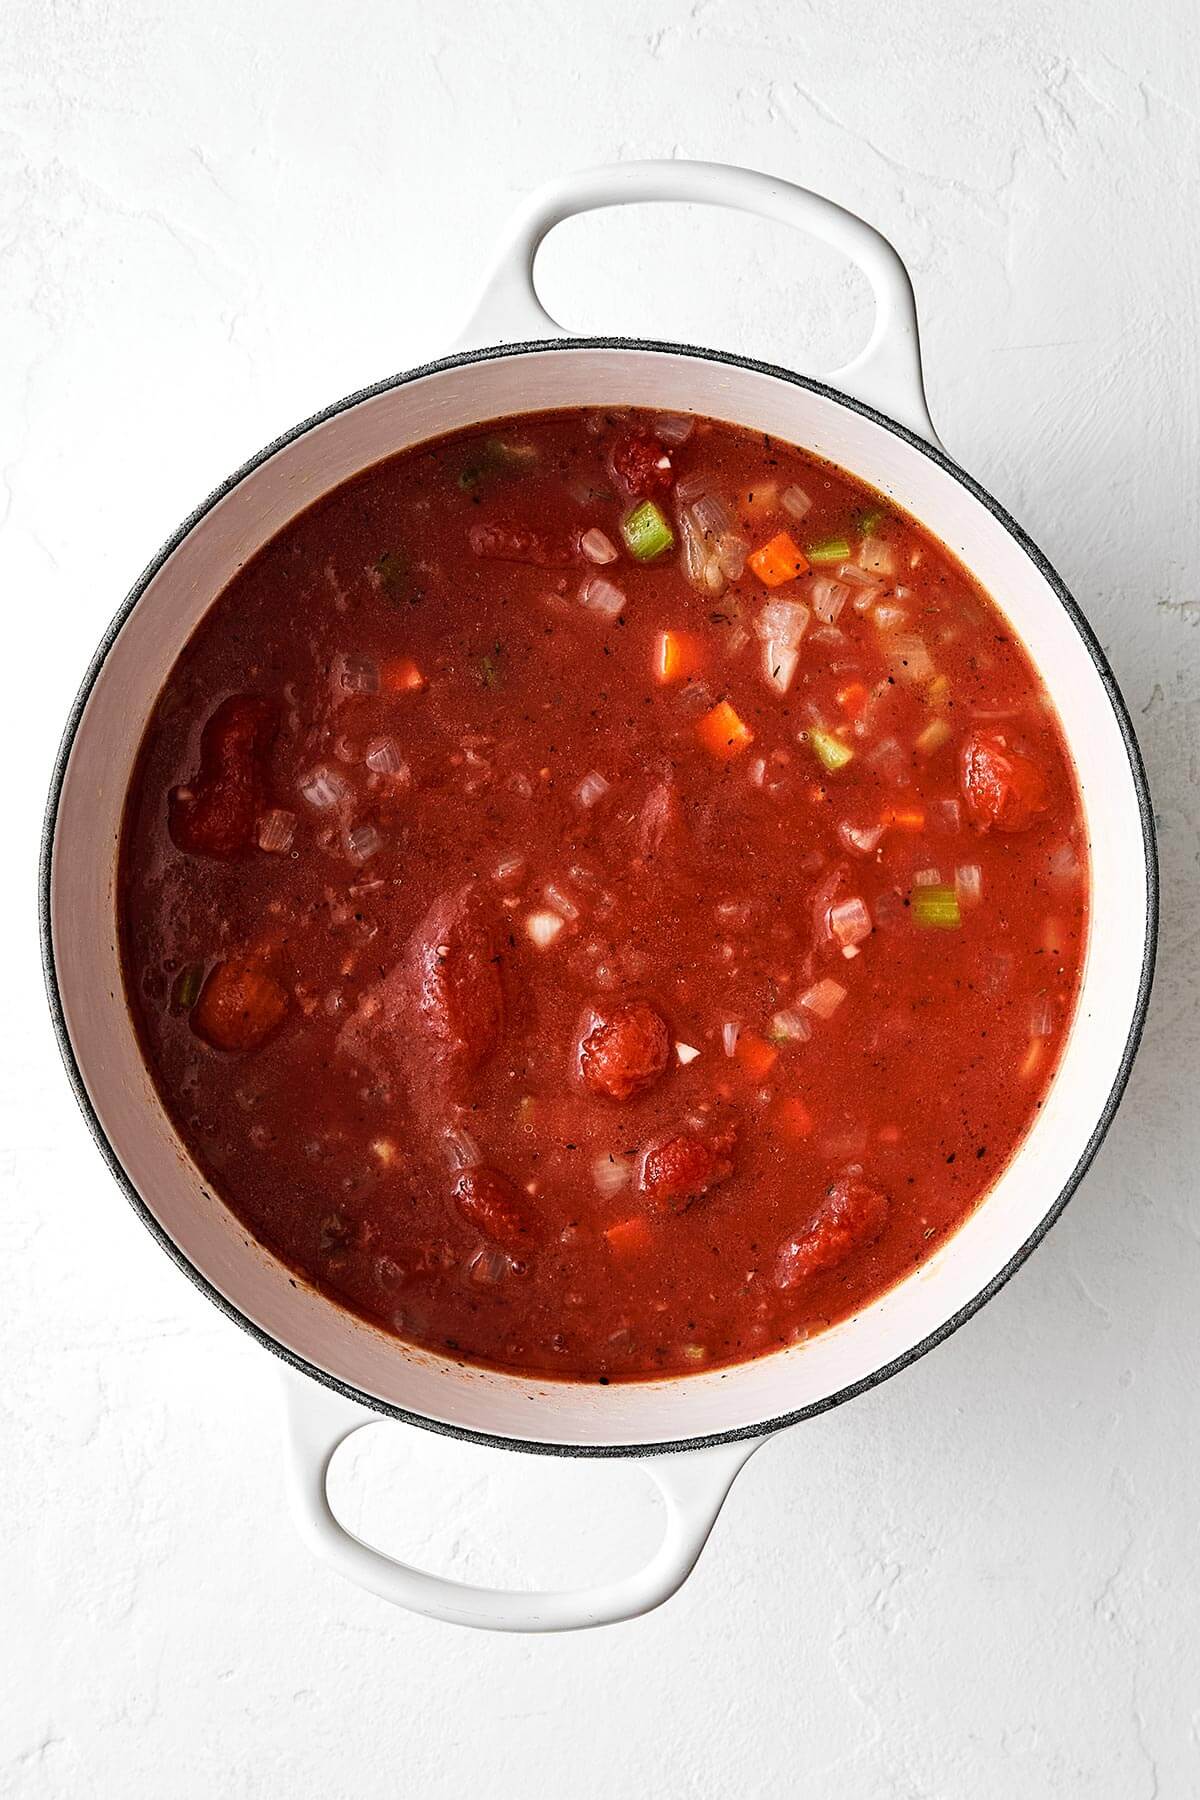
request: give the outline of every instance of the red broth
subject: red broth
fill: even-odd
[[[986,1194],[1042,1106],[1074,1008],[1086,935],[1087,861],[1077,789],[1059,723],[1021,645],[991,600],[931,535],[848,475],[794,448],[708,420],[568,412],[507,420],[391,457],[308,509],[253,558],[216,600],[176,664],[149,723],[127,802],[120,911],[128,994],[147,1061],[179,1136],[218,1195],[272,1253],[339,1303],[405,1339],[481,1363],[604,1381],[729,1364],[809,1336],[861,1308],[926,1260]]]

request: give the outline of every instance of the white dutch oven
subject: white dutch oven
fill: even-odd
[[[946,1337],[1000,1287],[1055,1220],[1089,1164],[1120,1100],[1148,1004],[1157,918],[1153,821],[1130,718],[1096,639],[1055,573],[1014,521],[940,450],[924,402],[911,283],[892,246],[863,222],[814,194],[749,171],[677,162],[627,165],[577,176],[537,194],[516,219],[464,344],[486,343],[358,393],[290,432],[239,471],[187,521],[138,582],[98,650],[68,724],[50,797],[43,860],[43,924],[48,986],[69,1076],[109,1167],[162,1245],[217,1305],[291,1365],[287,1399],[291,1484],[301,1527],[313,1547],[347,1576],[389,1600],[451,1621],[511,1630],[559,1630],[629,1617],[661,1602],[686,1579],[737,1472],[767,1436],[878,1383]],[[206,609],[239,567],[302,508],[386,454],[446,432],[519,411],[609,404],[708,414],[811,449],[883,491],[940,537],[995,597],[1028,648],[1057,706],[1078,768],[1091,854],[1093,914],[1079,1010],[1048,1100],[1019,1152],[978,1210],[926,1265],[859,1314],[814,1340],[733,1369],[603,1388],[477,1369],[398,1343],[294,1280],[208,1191],[173,1131],[144,1068],[122,994],[114,915],[115,869],[123,794],[146,718],[171,666]],[[546,232],[571,213],[646,200],[699,202],[752,211],[827,239],[861,265],[873,287],[877,313],[870,343],[857,360],[823,382],[712,351],[638,340],[568,339],[540,307],[532,282],[533,258]],[[614,1586],[574,1593],[495,1592],[458,1585],[391,1560],[343,1530],[328,1506],[325,1472],[343,1438],[380,1414],[496,1446],[561,1454],[644,1457],[666,1500],[667,1532],[650,1565]]]

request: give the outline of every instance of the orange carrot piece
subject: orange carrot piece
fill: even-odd
[[[695,635],[687,631],[661,631],[655,640],[653,672],[656,682],[665,685],[684,680],[702,668],[705,660],[703,642]]]
[[[394,657],[385,660],[381,668],[381,685],[384,691],[391,694],[418,691],[426,686],[426,679],[414,661],[407,657]]]
[[[852,681],[839,689],[836,696],[838,704],[851,719],[860,718],[865,709],[869,698],[869,691],[862,681]]]
[[[774,588],[791,581],[808,572],[810,564],[787,531],[777,534],[748,558],[749,566],[766,587]]]
[[[881,822],[884,827],[919,832],[924,829],[926,820],[923,808],[913,806],[886,808],[881,815]]]
[[[754,1033],[743,1030],[738,1037],[735,1052],[736,1058],[754,1079],[762,1079],[770,1072],[778,1058],[778,1051],[774,1046]]]
[[[651,1228],[643,1215],[635,1215],[606,1229],[604,1235],[612,1250],[620,1255],[641,1254],[649,1248],[652,1237]]]
[[[727,701],[721,701],[697,721],[696,729],[700,742],[712,754],[724,760],[731,760],[747,748],[753,741],[753,733]]]

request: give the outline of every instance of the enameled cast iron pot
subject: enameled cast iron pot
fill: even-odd
[[[1016,522],[940,449],[924,403],[912,287],[896,252],[874,229],[823,198],[760,174],[698,163],[629,164],[575,176],[539,192],[516,217],[468,332],[456,353],[352,396],[289,432],[238,471],[187,520],[138,581],[98,649],[68,723],[50,794],[43,855],[43,933],[49,995],[74,1091],[113,1174],[162,1246],[212,1301],[287,1363],[290,1483],[304,1535],[340,1571],[388,1600],[456,1622],[513,1630],[557,1630],[625,1618],[657,1605],[685,1580],[738,1470],[769,1435],[864,1391],[944,1339],[1002,1285],[1056,1219],[1096,1151],[1122,1094],[1148,1005],[1156,926],[1156,854],[1145,778],[1128,713],[1098,643],[1060,580]],[[168,672],[205,610],[239,567],[300,510],[377,459],[436,435],[528,410],[609,405],[696,412],[768,433],[830,459],[885,493],[940,537],[993,595],[1023,639],[1058,709],[1079,775],[1091,858],[1093,910],[1079,1011],[1046,1103],[1019,1152],[976,1212],[920,1271],[824,1336],[732,1369],[605,1387],[481,1370],[399,1343],[293,1279],[208,1192],[170,1125],[144,1066],[122,994],[114,913],[115,869],[123,797],[144,724]],[[643,201],[699,202],[752,212],[825,238],[860,264],[875,291],[872,339],[857,360],[823,382],[711,350],[631,339],[568,339],[542,309],[531,281],[534,256],[545,234],[564,217],[597,208]],[[326,1474],[332,1453],[350,1432],[381,1414],[493,1446],[586,1456],[644,1456],[662,1491],[668,1519],[661,1547],[642,1571],[609,1587],[569,1593],[499,1593],[450,1582],[390,1560],[343,1530],[327,1504]]]

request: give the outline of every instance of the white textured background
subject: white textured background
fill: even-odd
[[[0,1793],[21,1796],[414,1796],[828,1796],[835,1800],[1153,1800],[1200,1790],[1197,1098],[1200,425],[1200,127],[1197,10],[1179,0],[940,0],[935,4],[551,3],[7,0],[0,37],[0,589],[5,645],[0,754],[4,861],[0,1209]],[[1161,967],[1149,1033],[1122,1113],[1086,1185],[1025,1272],[946,1347],[879,1391],[773,1444],[751,1464],[684,1594],[646,1621],[565,1640],[490,1639],[396,1614],[309,1562],[282,1507],[275,1365],[192,1291],[137,1223],[105,1173],[69,1097],[41,999],[33,916],[35,832],[60,724],[96,638],[141,565],[198,498],[263,441],[332,398],[443,347],[464,314],[497,219],[525,189],[564,167],[651,154],[744,160],[825,190],[882,225],[909,260],[921,305],[931,409],[948,446],[1025,521],[1072,586],[1109,650],[1143,738],[1161,822],[1166,893]],[[570,326],[661,333],[826,366],[864,334],[868,312],[858,279],[801,240],[715,215],[654,213],[565,226],[542,256],[543,293]],[[347,1475],[373,1530],[437,1567],[507,1579],[610,1572],[652,1541],[657,1516],[642,1477],[626,1469],[518,1463],[378,1426]]]

